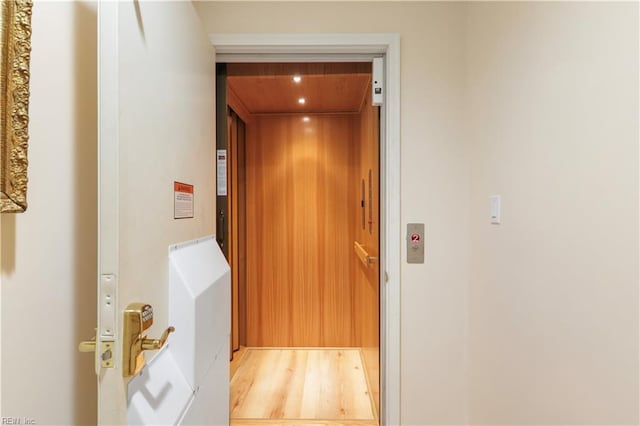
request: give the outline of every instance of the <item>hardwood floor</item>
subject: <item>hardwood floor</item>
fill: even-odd
[[[230,378],[232,378],[239,367],[247,349],[245,346],[241,345],[240,346],[239,350],[234,352],[233,357],[233,358],[230,363]]]
[[[321,421],[299,420],[269,420],[265,419],[259,420],[251,420],[247,421],[241,420],[236,420],[232,419],[229,425],[236,426],[377,426],[380,424],[376,421],[362,421],[358,420],[354,421],[353,420],[335,421]]]
[[[235,426],[280,425],[330,426],[345,425],[378,426],[377,411],[373,402],[374,397],[363,364],[363,356],[360,348],[248,348],[243,354],[231,380],[230,409],[231,424]]]
[[[380,408],[379,404],[380,398],[380,379],[379,368],[380,358],[379,348],[376,347],[360,348],[365,369],[365,373],[373,402],[374,404],[376,416],[379,418]]]

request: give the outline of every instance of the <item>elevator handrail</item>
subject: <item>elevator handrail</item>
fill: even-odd
[[[377,257],[371,256],[369,254],[364,248],[362,244],[361,244],[356,241],[354,241],[354,250],[358,257],[367,268],[370,264],[377,262]]]

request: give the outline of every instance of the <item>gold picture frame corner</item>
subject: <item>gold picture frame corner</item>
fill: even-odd
[[[30,75],[31,39],[32,28],[31,24],[33,0],[0,0],[1,9],[0,18],[0,166],[0,213],[19,213],[27,210],[27,189],[28,149],[29,101],[30,93],[29,89]]]

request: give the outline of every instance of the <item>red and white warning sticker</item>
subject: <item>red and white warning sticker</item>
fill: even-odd
[[[174,182],[174,219],[193,218],[194,216],[194,186],[192,185],[179,182]]]

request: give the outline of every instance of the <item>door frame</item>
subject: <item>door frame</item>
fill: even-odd
[[[321,62],[368,61],[375,57],[385,57],[384,102],[381,108],[380,131],[380,219],[381,225],[380,246],[380,364],[381,376],[380,419],[382,425],[400,425],[400,387],[401,383],[400,356],[401,330],[400,325],[401,245],[400,196],[400,37],[398,33],[345,33],[293,34],[230,34],[212,34],[208,37],[215,50],[215,62]]]

